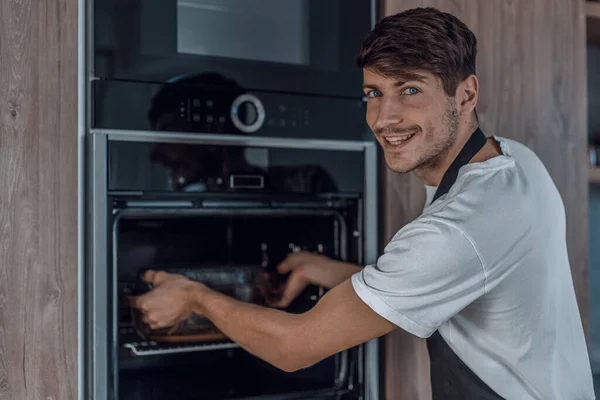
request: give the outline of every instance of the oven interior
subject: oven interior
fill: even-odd
[[[290,253],[302,250],[323,254],[335,259],[359,263],[361,257],[359,199],[338,203],[329,201],[315,205],[300,204],[259,208],[195,207],[174,208],[150,206],[121,207],[113,212],[113,273],[110,278],[113,283],[113,359],[115,363],[114,390],[120,400],[187,399],[346,399],[360,398],[363,347],[357,347],[330,357],[311,367],[292,373],[286,373],[253,356],[224,337],[189,337],[184,341],[149,338],[140,331],[139,322],[129,306],[128,297],[139,293],[141,272],[148,268],[185,273],[200,280],[205,279],[218,290],[232,289],[227,293],[244,301],[255,302],[250,294],[256,284],[250,277],[261,273],[282,282],[286,277],[276,272],[276,267]],[[310,286],[284,311],[299,313],[311,309],[325,292],[322,287]]]

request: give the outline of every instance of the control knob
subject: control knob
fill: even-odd
[[[265,120],[265,110],[263,104],[256,96],[249,94],[244,94],[237,97],[233,102],[231,108],[231,119],[235,127],[241,131],[247,133],[252,133],[261,128]]]

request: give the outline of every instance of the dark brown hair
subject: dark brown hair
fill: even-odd
[[[386,17],[376,24],[373,30],[364,40],[356,63],[361,68],[366,68],[387,77],[402,78],[417,69],[425,70],[439,77],[448,96],[454,96],[459,83],[475,72],[476,67],[477,43],[475,35],[465,24],[453,15],[431,8],[416,8]]]

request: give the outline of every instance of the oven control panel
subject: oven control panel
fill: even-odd
[[[347,140],[373,140],[371,132],[365,122],[366,104],[359,89],[355,98],[302,95],[264,91],[236,90],[177,84],[154,84],[125,81],[95,80],[93,84],[94,93],[92,128],[104,129],[141,130],[220,134],[236,134],[269,137],[290,137]]]

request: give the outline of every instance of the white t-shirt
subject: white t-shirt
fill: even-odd
[[[353,286],[359,297],[377,313],[401,328],[421,338],[427,338],[437,329],[453,351],[487,385],[505,399],[576,400],[595,399],[590,365],[567,254],[565,212],[561,197],[543,164],[531,150],[515,141],[496,137],[504,154],[481,163],[472,163],[461,168],[455,183],[448,192],[429,205],[437,187],[426,187],[428,201],[422,215],[399,230],[389,243],[375,265],[369,265],[352,277]]]

